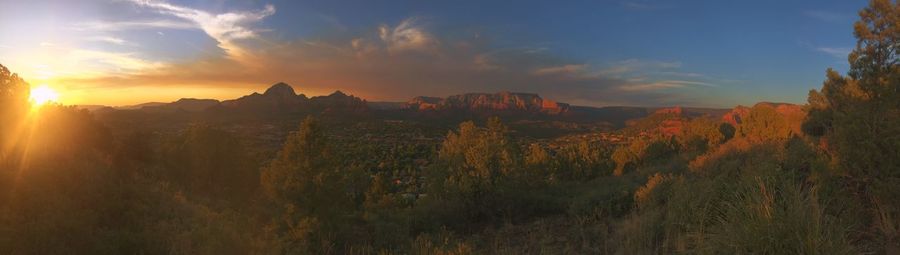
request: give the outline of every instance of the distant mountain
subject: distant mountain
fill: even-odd
[[[122,110],[131,110],[140,109],[144,107],[153,106],[159,106],[167,104],[168,103],[158,102],[147,102],[149,103],[145,103],[134,105],[125,106],[113,107],[114,108]]]
[[[219,100],[209,99],[201,99],[187,98],[183,98],[171,103],[150,105],[143,106],[139,109],[146,111],[173,111],[196,112],[201,112],[206,110],[219,104]]]
[[[162,114],[169,113],[194,114],[193,119],[241,119],[261,117],[282,117],[286,116],[327,113],[351,113],[355,114],[368,112],[369,107],[365,100],[338,91],[326,96],[318,96],[310,98],[302,94],[297,94],[291,85],[280,82],[271,86],[262,93],[254,93],[235,99],[220,101],[212,99],[205,99],[185,98],[169,103],[154,102],[122,107],[111,107],[83,105],[79,107],[93,111],[103,111],[107,113],[111,111],[134,111],[145,114]]]
[[[326,96],[320,96],[314,97],[309,100],[310,105],[313,109],[328,112],[359,113],[368,112],[369,109],[366,101],[360,98],[350,95],[348,95],[340,91],[338,91]]]
[[[480,121],[492,116],[499,116],[505,121],[519,126],[520,130],[530,130],[536,132],[554,132],[562,127],[573,130],[607,130],[624,127],[628,121],[644,118],[657,113],[672,113],[683,117],[709,116],[720,118],[729,111],[725,109],[695,108],[601,107],[575,106],[543,98],[537,94],[509,92],[489,93],[468,93],[441,98],[420,96],[405,102],[372,102],[338,91],[328,95],[311,97],[296,93],[293,87],[282,81],[271,86],[262,93],[254,93],[235,99],[220,101],[209,99],[184,98],[170,103],[150,103],[114,108],[92,107],[111,120],[134,122],[150,118],[172,123],[184,123],[199,121],[243,123],[261,121],[298,121],[303,117],[311,114],[342,121],[358,121],[364,119],[403,120],[444,127],[452,127],[463,121],[470,120]],[[673,122],[670,129],[677,130],[678,126]]]
[[[280,82],[273,85],[262,94],[255,93],[232,100],[226,100],[221,102],[220,108],[231,110],[271,112],[290,112],[298,110],[305,103],[309,100],[304,94],[296,94],[292,87],[285,83]]]
[[[89,111],[93,111],[106,108],[110,108],[109,106],[101,105],[73,105],[75,108]]]

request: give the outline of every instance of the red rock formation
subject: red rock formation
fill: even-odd
[[[443,99],[435,97],[428,97],[420,96],[412,99],[407,102],[403,108],[409,108],[421,110],[434,110],[438,109],[439,105]]]
[[[663,120],[659,127],[659,132],[664,135],[669,137],[680,134],[683,129],[684,121],[681,119],[671,119],[667,120]]]
[[[655,114],[672,114],[680,116],[682,115],[683,111],[682,107],[678,106],[674,106],[676,107],[664,108],[662,108],[655,111]]]
[[[722,116],[722,120],[734,126],[736,126],[740,124],[743,118],[744,118],[749,114],[750,110],[750,108],[743,106],[738,106],[736,107],[731,111]]]

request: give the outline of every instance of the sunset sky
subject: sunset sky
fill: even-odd
[[[510,91],[538,93],[547,98],[579,105],[702,106],[725,107],[762,101],[804,102],[808,90],[820,87],[827,67],[847,71],[846,55],[855,44],[851,28],[866,1],[831,0],[827,1],[625,1],[294,1],[220,0],[202,1],[90,0],[86,1],[0,0],[0,62],[35,86],[46,85],[60,92],[60,100],[66,104],[128,105],[152,101],[171,102],[183,97],[229,99],[261,90],[281,80],[290,84],[300,93],[312,96],[339,90],[373,101],[404,101],[417,95],[444,96],[460,93]]]

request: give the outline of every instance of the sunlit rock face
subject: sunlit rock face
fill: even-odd
[[[724,115],[723,114],[722,120],[734,126],[736,126],[741,123],[743,118],[744,118],[749,114],[750,108],[743,106],[737,106],[729,112]]]
[[[674,107],[666,108],[662,108],[655,111],[656,114],[671,114],[678,115],[678,116],[682,115],[683,111],[682,107],[678,106]]]
[[[433,97],[428,97],[420,96],[412,99],[407,102],[406,103],[404,108],[416,109],[421,110],[436,110],[440,104],[443,100],[443,98]]]
[[[554,114],[559,114],[568,111],[570,105],[549,100],[545,100],[536,94],[524,93],[501,92],[496,94],[480,93],[470,93],[450,96],[446,98],[428,97],[416,97],[406,103],[405,108],[410,109],[416,109],[421,111],[430,110],[459,110],[482,111],[505,111],[528,112]]]

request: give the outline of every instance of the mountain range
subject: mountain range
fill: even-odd
[[[481,119],[491,116],[500,116],[506,120],[559,121],[577,123],[606,123],[613,127],[624,127],[628,120],[642,118],[659,112],[672,111],[687,117],[706,116],[721,118],[728,122],[737,123],[747,112],[746,106],[733,109],[699,108],[689,108],[627,107],[623,106],[601,107],[576,106],[543,98],[539,94],[510,92],[506,91],[495,93],[470,93],[440,97],[417,96],[405,102],[372,102],[338,91],[325,96],[308,97],[303,94],[299,94],[288,84],[279,82],[270,87],[262,93],[254,93],[235,99],[225,100],[185,98],[169,103],[148,103],[131,106],[118,107],[80,106],[86,109],[103,114],[128,112],[136,114],[191,115],[214,116],[209,118],[225,119],[232,118],[288,118],[310,114],[321,114],[339,116],[373,117],[382,119],[419,120],[455,123],[469,119]],[[791,104],[772,104],[782,111],[791,111]],[[195,117],[183,117],[189,119]]]

